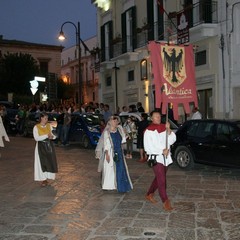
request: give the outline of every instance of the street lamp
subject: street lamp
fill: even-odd
[[[79,104],[83,103],[82,102],[82,82],[81,65],[81,50],[80,41],[81,43],[80,34],[80,22],[77,23],[77,27],[73,22],[69,21],[67,21],[62,24],[58,39],[60,40],[64,40],[66,39],[63,31],[63,26],[66,24],[70,24],[74,26],[75,27],[76,35],[76,45],[78,49],[78,76],[79,86],[78,84],[79,90],[78,89],[79,94]]]

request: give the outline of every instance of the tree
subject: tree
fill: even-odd
[[[33,80],[34,76],[38,75],[39,71],[39,67],[36,60],[29,54],[17,53],[6,53],[8,54],[4,54],[0,60],[0,94],[5,94],[10,92],[15,94],[22,95],[32,95],[30,88],[30,84],[29,81]]]

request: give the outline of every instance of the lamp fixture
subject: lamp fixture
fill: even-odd
[[[140,70],[141,76],[141,80],[147,80],[148,79],[147,66],[147,61],[148,60],[144,59],[140,62]]]
[[[62,41],[66,39],[66,38],[63,31],[60,31],[58,39]]]

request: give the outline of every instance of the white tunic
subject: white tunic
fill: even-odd
[[[167,166],[173,162],[171,157],[171,153],[168,154],[164,162],[164,158],[162,154],[164,149],[166,149],[166,136],[166,131],[160,133],[156,130],[152,131],[147,129],[144,134],[144,149],[147,153],[147,155],[156,154],[157,156],[156,158],[157,162],[158,162],[166,166]],[[176,136],[174,132],[170,132],[172,133],[169,135],[167,135],[168,137],[168,144],[167,148],[170,149],[170,145],[172,145],[176,140]]]
[[[38,151],[38,141],[42,141],[47,138],[48,138],[48,135],[41,135],[41,137],[38,133],[38,130],[36,126],[34,126],[33,131],[33,135],[36,142],[37,142],[35,148],[35,153],[34,170],[34,180],[37,181],[43,181],[48,179],[52,179],[54,180],[56,175],[55,173],[45,172],[42,171],[41,164]]]
[[[103,173],[102,180],[102,189],[107,190],[113,190],[117,189],[116,177],[116,173],[115,164],[113,160],[113,150],[112,145],[110,141],[111,138],[108,131],[105,131],[103,132],[104,136],[104,151],[106,151],[107,150],[110,157],[110,161],[108,162],[106,159],[106,155],[105,155],[103,163],[103,168],[102,175]],[[124,135],[122,135],[122,143],[126,143],[126,139]]]
[[[2,120],[1,115],[0,118],[0,147],[4,147],[3,136],[6,142],[7,140],[9,142],[10,141],[7,134],[4,126]]]

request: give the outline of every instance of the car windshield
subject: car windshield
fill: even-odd
[[[100,125],[100,121],[102,118],[102,116],[101,115],[91,114],[92,115],[88,114],[90,115],[86,114],[83,114],[82,116],[84,120],[88,126],[93,126]]]

